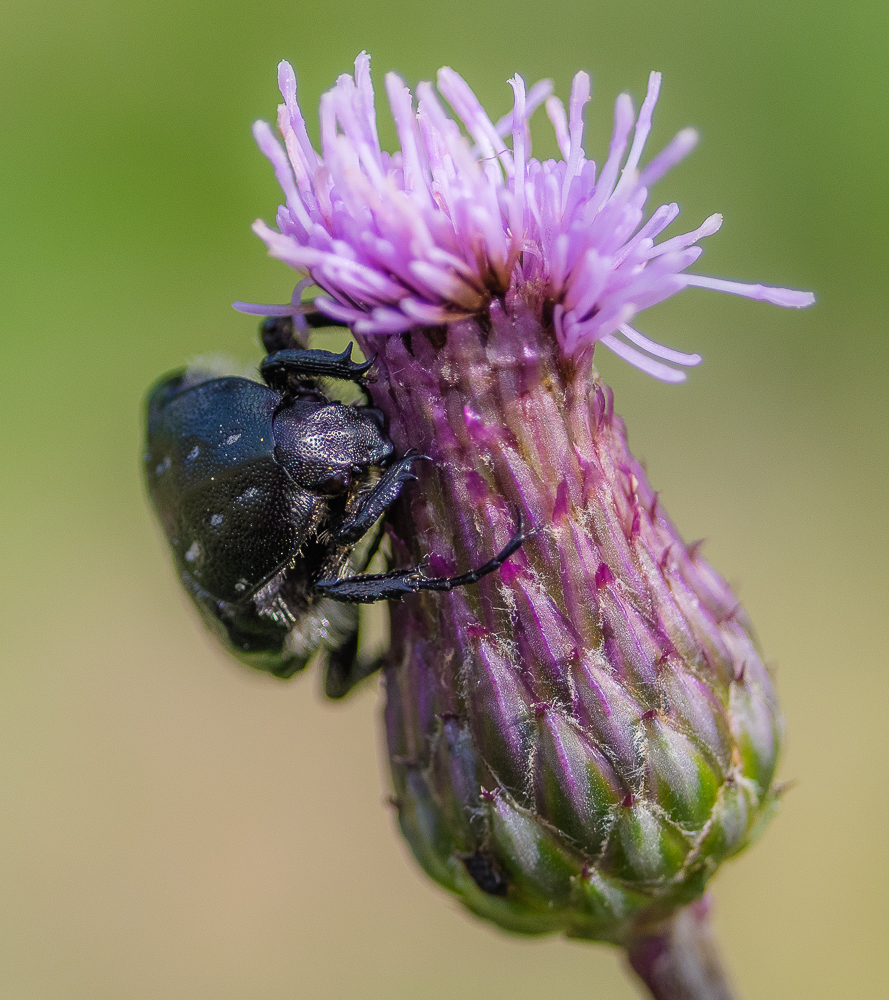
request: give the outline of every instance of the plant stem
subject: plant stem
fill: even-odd
[[[648,988],[655,1000],[734,1000],[735,996],[723,970],[709,918],[709,899],[705,898],[684,908],[662,923],[645,927],[628,943],[627,952],[630,966]]]

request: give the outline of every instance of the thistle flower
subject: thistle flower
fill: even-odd
[[[519,513],[537,530],[510,562],[472,588],[413,597],[392,609],[392,642],[386,672],[386,726],[400,825],[422,867],[477,914],[515,932],[564,934],[627,946],[636,969],[658,996],[698,995],[657,987],[657,975],[680,976],[681,961],[662,957],[681,946],[670,914],[700,898],[718,864],[744,847],[771,811],[782,719],[745,615],[724,581],[679,535],[627,446],[626,431],[591,360],[598,343],[659,380],[678,382],[701,357],[661,346],[630,325],[636,313],[693,285],[795,308],[812,303],[811,294],[688,273],[722,217],[714,214],[695,230],[655,242],[679,212],[674,203],[645,214],[649,187],[695,146],[695,132],[687,128],[643,167],[642,158],[661,81],[654,72],[638,117],[627,94],[617,98],[609,152],[600,170],[583,149],[583,111],[591,91],[587,74],[575,75],[567,114],[547,81],[529,89],[515,76],[513,112],[495,125],[454,70],[440,70],[437,89],[458,117],[450,118],[430,83],[419,84],[417,109],[404,82],[389,73],[385,85],[401,148],[391,155],[379,146],[368,56],[320,99],[321,154],[309,142],[290,65],[279,66],[281,148],[268,125],[259,121],[254,132],[286,195],[274,228],[254,225],[271,253],[304,275],[289,306],[237,306],[245,311],[301,317],[303,287],[319,286],[314,308],[349,326],[379,371],[373,394],[398,449],[418,448],[433,459],[389,519],[394,559],[398,562],[425,558],[435,576],[457,573],[507,544]],[[541,162],[530,156],[529,116],[544,103],[564,159]]]

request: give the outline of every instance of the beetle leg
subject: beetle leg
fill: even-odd
[[[534,529],[525,533],[521,515],[519,512],[517,532],[506,546],[495,556],[479,567],[461,575],[449,578],[421,579],[418,590],[449,591],[457,587],[473,584],[483,577],[495,571],[520,548],[527,539],[534,533]]]
[[[379,551],[386,533],[385,521],[380,521],[377,528],[369,543],[361,556],[360,563],[356,568],[359,573],[366,573],[368,566]]]
[[[307,344],[302,332],[295,329],[292,315],[266,317],[260,324],[260,339],[268,355],[283,349],[307,349]],[[306,325],[310,328],[342,327],[343,323],[315,310],[307,313],[301,313]]]
[[[327,697],[337,700],[343,698],[359,683],[381,669],[384,657],[380,656],[368,658],[358,656],[358,633],[357,631],[340,646],[330,651],[327,658],[324,686]]]
[[[392,571],[381,574],[369,574],[333,580],[318,581],[314,588],[334,600],[346,603],[373,603],[385,600],[398,600],[421,589],[420,584],[424,580],[421,567],[414,567],[410,569]]]
[[[357,685],[382,668],[384,658],[382,654],[370,657],[358,656],[359,628],[357,617],[355,626],[337,645],[327,649],[324,666],[324,689],[327,697],[334,700],[342,699]],[[381,543],[384,533],[384,526],[381,522],[380,529],[375,535],[370,546],[361,561],[362,570],[368,565]]]
[[[416,454],[408,454],[388,468],[380,479],[370,491],[362,497],[355,509],[348,513],[331,530],[332,537],[339,543],[345,545],[354,544],[363,536],[398,497],[405,483],[417,479],[411,470],[413,462],[421,459],[428,460],[427,456]]]
[[[260,339],[267,354],[272,354],[278,351],[288,349],[303,350],[307,348],[307,340],[303,336],[297,337],[297,333],[292,316],[275,316],[264,319],[260,325]]]
[[[318,311],[314,311],[305,314],[305,318],[308,325],[312,328],[342,328],[347,325],[341,321],[328,316]]]
[[[372,603],[383,600],[400,600],[406,595],[424,590],[445,591],[474,583],[486,575],[495,571],[516,551],[533,532],[524,532],[520,515],[518,530],[505,548],[483,565],[462,575],[446,578],[425,578],[421,566],[379,574],[356,576],[335,580],[322,580],[315,583],[315,589],[337,601],[352,603]]]
[[[374,359],[361,363],[351,361],[352,346],[351,342],[342,353],[336,354],[322,350],[282,349],[268,355],[261,363],[259,369],[260,375],[270,387],[285,390],[290,377],[306,380],[324,376],[354,382],[362,386],[367,382],[365,375],[374,363]]]

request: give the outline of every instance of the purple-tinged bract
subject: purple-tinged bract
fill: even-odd
[[[516,76],[514,111],[495,126],[457,73],[441,70],[437,86],[464,126],[449,118],[430,84],[420,84],[418,108],[398,76],[385,81],[402,149],[392,155],[379,149],[368,60],[365,54],[321,101],[321,155],[309,143],[291,68],[282,63],[279,126],[286,152],[261,122],[255,132],[287,195],[275,229],[256,223],[271,252],[303,274],[290,307],[242,306],[248,311],[300,316],[300,295],[308,282],[322,288],[315,307],[349,325],[366,353],[377,355],[378,380],[371,388],[397,449],[416,448],[432,458],[388,518],[394,560],[403,565],[428,557],[433,576],[460,573],[502,548],[516,529],[516,513],[537,530],[500,570],[468,588],[412,596],[392,608],[392,641],[386,673],[388,743],[401,827],[424,869],[477,913],[513,931],[570,935],[626,943],[700,894],[717,866],[749,841],[772,809],[781,720],[770,678],[732,591],[693,547],[686,547],[627,446],[625,428],[591,362],[598,342],[655,377],[676,382],[698,358],[661,347],[629,325],[635,313],[693,284],[788,306],[809,305],[811,294],[689,275],[701,239],[720,225],[715,215],[692,233],[654,242],[679,212],[673,203],[644,216],[649,186],[691,149],[696,135],[687,129],[643,167],[642,155],[661,78],[654,73],[638,118],[626,94],[617,99],[611,148],[600,170],[581,147],[589,77],[576,75],[567,114],[545,82],[530,89]],[[564,160],[540,162],[530,156],[528,116],[545,101]]]

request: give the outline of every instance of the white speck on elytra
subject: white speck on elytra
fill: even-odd
[[[199,446],[195,446],[189,453],[187,457],[188,460],[193,460],[199,456],[200,450]]]
[[[240,438],[242,436],[240,432],[236,434],[233,434],[228,437],[225,442],[227,445],[231,445],[237,442]]]
[[[201,553],[200,547],[197,541],[194,540],[184,556],[185,560],[191,563],[196,561],[200,557]]]
[[[224,521],[224,516],[220,514],[215,514],[211,516],[210,522],[212,526],[217,527],[221,525]]]

